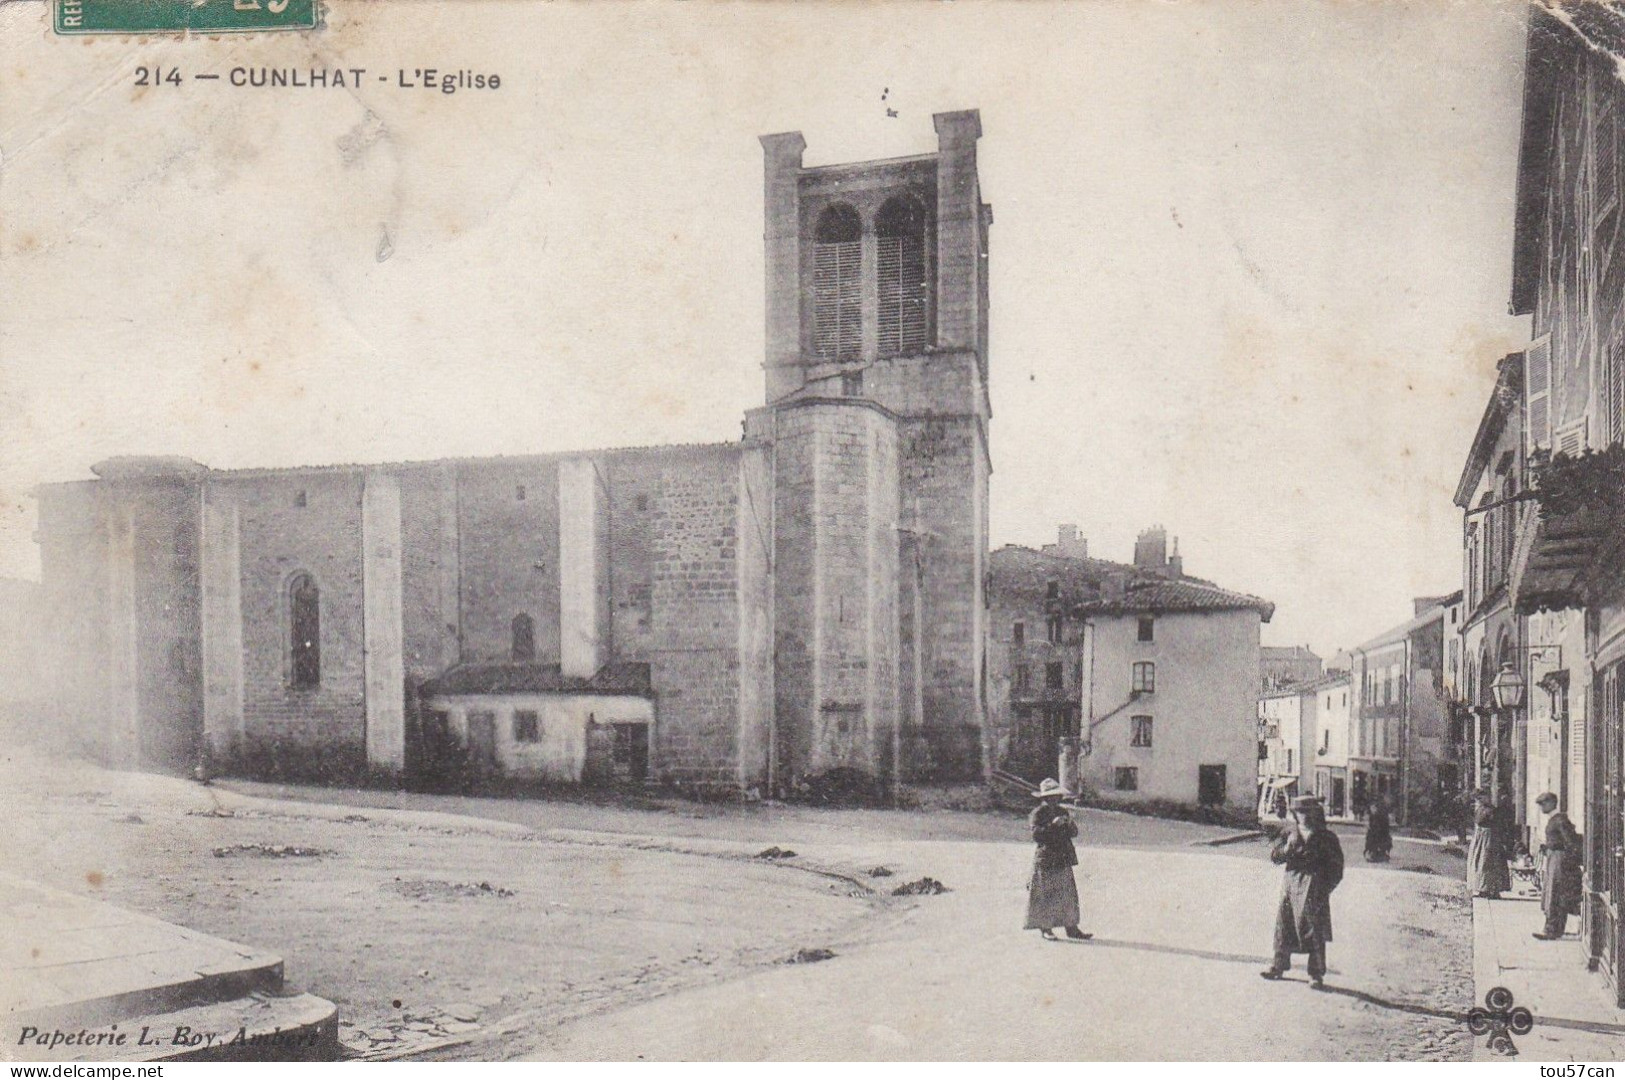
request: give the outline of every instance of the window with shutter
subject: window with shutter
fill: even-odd
[[[1531,344],[1525,354],[1525,431],[1528,450],[1532,452],[1549,447],[1551,440],[1550,422],[1551,374],[1551,342],[1549,334]]]
[[[845,205],[836,205],[826,209],[820,218],[815,237],[814,266],[814,316],[816,352],[824,360],[853,360],[861,358],[861,223],[855,210]]]
[[[1608,437],[1606,441],[1611,444],[1625,442],[1625,317],[1618,317],[1616,321],[1613,337],[1606,354],[1606,370],[1608,394],[1610,400]]]
[[[876,217],[877,271],[878,347],[881,355],[894,355],[922,351],[927,343],[929,285],[926,255],[926,215],[920,205],[912,199],[898,198],[887,202]]]
[[[1586,421],[1583,417],[1577,421],[1557,431],[1552,440],[1554,454],[1561,454],[1571,457],[1579,457],[1587,447],[1586,433],[1587,429]]]
[[[1599,117],[1597,127],[1595,204],[1598,217],[1606,216],[1618,202],[1619,164],[1620,149],[1617,118],[1613,108],[1605,107]]]

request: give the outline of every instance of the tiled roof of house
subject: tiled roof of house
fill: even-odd
[[[1218,586],[1184,579],[1176,580],[1142,579],[1130,583],[1122,598],[1104,599],[1083,606],[1086,613],[1112,614],[1138,612],[1192,612],[1254,609],[1258,611],[1263,622],[1268,622],[1273,616],[1274,604],[1259,597],[1223,589]]]
[[[1273,616],[1274,604],[1255,596],[1226,590],[1200,578],[1158,576],[1131,565],[1092,558],[1067,556],[1009,544],[990,554],[991,589],[997,594],[1042,604],[1047,599],[1049,582],[1056,581],[1062,602],[1079,615],[1240,610],[1257,609],[1265,623]]]
[[[1291,646],[1260,646],[1261,658],[1268,660],[1308,659],[1321,659],[1308,646],[1298,645]]]
[[[538,693],[618,694],[647,695],[650,690],[650,666],[645,663],[621,663],[606,665],[592,678],[564,677],[559,664],[528,662],[460,663],[424,685],[421,691],[423,696],[487,695]]]
[[[1259,696],[1263,699],[1271,699],[1311,695],[1324,690],[1346,685],[1351,681],[1349,671],[1335,670],[1314,679],[1300,683],[1294,683],[1266,690]]]

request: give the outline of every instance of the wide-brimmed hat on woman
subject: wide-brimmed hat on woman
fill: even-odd
[[[1063,797],[1066,793],[1056,779],[1045,779],[1039,786],[1038,790],[1032,793],[1034,797],[1042,799]]]

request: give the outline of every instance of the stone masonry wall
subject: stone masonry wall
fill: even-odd
[[[921,726],[910,738],[905,767],[910,778],[968,780],[981,778],[983,585],[985,533],[985,467],[975,418],[924,418],[904,421],[900,426],[903,513],[920,532],[923,552]]]
[[[365,698],[363,634],[361,508],[362,474],[346,471],[307,471],[211,478],[239,508],[242,583],[244,740],[249,755],[270,755],[283,767],[300,767],[306,758],[331,754],[356,767],[365,761]],[[292,687],[289,582],[300,571],[310,573],[320,590],[320,684],[312,689]]]
[[[456,473],[450,465],[400,470],[398,474],[401,489],[403,656],[408,684],[420,683],[457,662],[460,654],[460,625],[457,589],[458,576],[457,497]]]
[[[662,472],[672,453],[652,450],[615,452],[607,456],[601,465],[607,475],[609,518],[610,659],[622,662],[648,662],[650,655],[653,628],[651,551],[654,537]]]
[[[522,460],[460,463],[458,467],[462,656],[465,661],[506,661],[512,659],[512,624],[516,614],[528,614],[533,620],[536,661],[557,663],[560,658],[559,638],[558,467],[557,459]]]
[[[777,689],[780,763],[786,779],[818,775],[836,768],[852,769],[877,777],[889,775],[893,737],[899,714],[899,663],[897,459],[895,425],[883,412],[863,405],[828,402],[780,410],[777,447]]]
[[[657,700],[652,765],[657,777],[687,784],[737,786],[739,773],[738,741],[740,676],[738,590],[739,448],[731,446],[704,453],[673,454],[663,457],[650,546],[652,610],[651,676]]]

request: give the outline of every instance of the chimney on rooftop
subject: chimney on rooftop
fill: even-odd
[[[1183,576],[1182,557],[1179,552],[1178,538],[1174,536],[1172,544],[1172,552],[1168,559],[1168,572],[1170,577],[1178,578]]]
[[[1134,564],[1138,569],[1155,573],[1161,573],[1168,567],[1166,530],[1160,524],[1141,532],[1136,541],[1134,555]]]
[[[1053,547],[1053,552],[1063,557],[1078,558],[1088,558],[1087,540],[1081,537],[1079,527],[1074,524],[1061,524],[1058,529],[1058,541]]]

